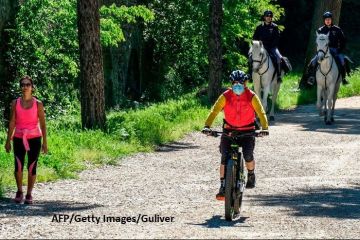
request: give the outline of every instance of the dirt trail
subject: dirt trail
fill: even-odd
[[[9,200],[12,195],[0,202],[0,238],[360,238],[360,96],[338,100],[335,116],[336,124],[329,126],[324,125],[314,106],[302,106],[295,110],[283,112],[277,115],[277,121],[270,129],[270,136],[257,140],[255,154],[257,161],[257,188],[246,191],[241,217],[238,221],[229,223],[223,219],[224,211],[223,202],[215,201],[215,194],[218,190],[219,138],[207,137],[199,133],[190,134],[180,141],[167,145],[161,146],[156,153],[139,154],[123,159],[121,164],[82,172],[79,180],[64,180],[53,183],[36,185],[34,195],[37,203],[31,206],[14,204]],[[171,222],[143,222],[148,218],[140,216],[139,223],[104,222],[103,216],[114,217],[119,221],[123,217],[130,217],[129,221],[137,221],[139,214],[160,217]],[[59,217],[75,215],[71,223]],[[79,216],[84,217],[85,222],[77,222]],[[98,216],[100,223],[95,223]]]

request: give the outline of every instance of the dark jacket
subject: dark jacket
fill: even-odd
[[[329,47],[331,48],[335,48],[339,50],[341,53],[345,48],[346,40],[342,30],[338,26],[334,25],[330,26],[332,27],[328,27],[325,25],[321,27],[316,31],[320,34],[328,34],[330,31],[329,38]]]
[[[261,25],[257,26],[257,27],[253,36],[253,40],[259,40],[263,42],[265,49],[270,50],[268,49],[277,48],[279,43],[280,33],[277,25],[272,22],[268,25],[267,25],[263,22]]]

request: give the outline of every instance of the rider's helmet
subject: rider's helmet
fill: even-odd
[[[244,84],[247,79],[248,81],[249,77],[249,76],[242,71],[240,70],[236,70],[232,72],[229,77],[231,82],[237,81],[241,84]]]
[[[325,13],[324,11],[323,18],[323,19],[330,18],[332,18],[332,13],[330,11],[326,11]]]
[[[266,10],[265,12],[264,10],[263,17],[264,17],[268,16],[273,17],[273,12],[270,10]]]

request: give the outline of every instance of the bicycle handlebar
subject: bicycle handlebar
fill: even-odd
[[[227,132],[218,131],[210,130],[209,133],[210,133],[209,135],[214,137],[218,137],[220,133],[226,136],[231,138],[236,137],[244,137],[251,136],[258,137],[262,137],[261,132],[262,131],[247,132],[231,131],[227,133]],[[232,134],[233,133],[235,134]]]

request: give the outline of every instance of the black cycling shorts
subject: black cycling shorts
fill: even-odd
[[[37,161],[40,153],[41,145],[41,137],[37,137],[37,138],[28,139],[30,149],[27,153],[28,157],[27,168],[29,172],[32,176],[36,175]],[[22,172],[24,164],[26,152],[22,139],[14,137],[13,140],[13,145],[15,160],[15,172]]]
[[[246,136],[239,139],[238,138],[237,144],[242,147],[242,153],[244,158],[246,162],[250,162],[255,159],[254,158],[253,151],[254,153],[255,143],[255,136]],[[225,165],[227,164],[227,160],[230,159],[231,151],[231,141],[229,138],[222,136],[221,138],[220,149],[221,155],[222,153],[221,160],[221,164]]]

